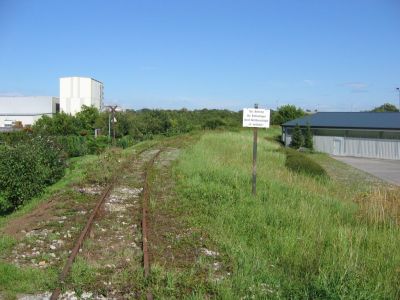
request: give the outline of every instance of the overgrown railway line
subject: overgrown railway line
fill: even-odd
[[[16,236],[15,246],[9,247],[7,254],[0,257],[19,272],[29,272],[37,276],[29,280],[30,288],[15,288],[15,298],[22,300],[67,299],[137,299],[168,298],[179,298],[183,295],[193,295],[199,287],[210,296],[214,294],[211,280],[220,280],[221,262],[218,252],[209,250],[214,245],[201,230],[186,223],[187,211],[180,203],[177,184],[173,166],[183,149],[198,136],[187,136],[143,143],[125,151],[110,149],[96,159],[90,160],[79,172],[79,179],[54,194],[28,213],[12,220],[2,229],[5,233]],[[216,274],[209,278],[210,271]]]
[[[143,181],[141,192],[142,206],[141,213],[142,245],[142,253],[143,257],[142,262],[143,266],[144,276],[146,279],[150,274],[150,269],[149,250],[148,243],[149,239],[148,222],[147,215],[150,192],[148,175],[157,159],[164,149],[163,148],[157,149],[150,147],[137,153],[133,163],[140,163],[140,157],[150,153],[150,159],[144,159],[145,163],[139,167],[144,167],[143,173],[141,174]],[[98,198],[97,203],[90,216],[86,224],[75,243],[59,277],[58,285],[51,295],[50,299],[54,300],[59,298],[73,264],[80,251],[81,251],[85,240],[89,236],[94,223],[99,217],[107,199],[115,188],[117,181],[121,178],[121,174],[117,174],[106,187],[102,193]],[[147,291],[146,295],[147,299],[153,299],[152,291]],[[128,161],[120,168],[123,169],[128,164],[132,163],[132,161]]]

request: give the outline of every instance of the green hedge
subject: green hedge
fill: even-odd
[[[17,208],[30,199],[41,193],[47,185],[51,185],[61,178],[64,174],[65,166],[65,158],[61,149],[55,142],[47,138],[36,138],[29,141],[25,141],[12,146],[4,146],[0,147],[0,212],[6,212]]]
[[[106,136],[100,136],[96,138],[89,136],[78,136],[71,135],[67,136],[59,136],[56,138],[57,142],[64,151],[68,157],[74,157],[83,156],[89,154],[99,154],[103,152],[111,143],[111,139]],[[131,146],[127,142],[120,146],[122,147],[125,145]]]
[[[87,138],[83,136],[75,136],[72,135],[68,136],[59,136],[57,137],[57,141],[69,157],[74,157],[83,156],[87,154],[89,154],[89,149],[87,143]]]
[[[134,145],[135,141],[134,140],[130,135],[127,135],[117,140],[116,143],[117,146],[122,148],[125,149],[133,145]]]
[[[328,174],[326,172],[324,168],[301,152],[292,149],[286,148],[286,167],[293,171],[310,175],[324,178],[328,178]]]
[[[100,136],[96,138],[92,137],[87,138],[88,148],[90,154],[99,154],[103,152],[107,147],[111,145],[111,139],[107,136]]]

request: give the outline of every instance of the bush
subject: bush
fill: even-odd
[[[325,170],[319,164],[300,152],[290,149],[286,149],[286,164],[285,162],[286,167],[295,172],[304,173],[308,175],[326,178],[328,178],[328,175]]]
[[[14,145],[22,141],[26,141],[32,139],[31,134],[25,131],[13,131],[11,132],[4,132],[0,133],[0,144],[13,145]]]
[[[62,155],[61,149],[51,140],[40,138],[36,138],[28,142],[20,143],[12,147],[0,147],[0,212],[11,210],[17,208],[30,199],[40,194],[46,186],[54,183],[63,176],[65,168],[65,161]]]
[[[65,160],[66,158],[61,147],[51,138],[44,139],[39,137],[33,140],[32,143],[33,148],[37,149],[39,153],[38,154],[41,160],[41,164],[44,169],[44,183],[47,185],[53,184],[63,177],[66,165]]]
[[[58,136],[57,141],[61,146],[68,156],[69,157],[76,157],[85,155],[89,153],[89,151],[86,138],[82,136]]]
[[[110,181],[113,177],[120,164],[122,153],[121,149],[115,148],[110,148],[105,151],[99,155],[98,159],[94,160],[86,167],[85,172],[85,181],[92,184],[103,184]]]
[[[218,118],[214,118],[212,119],[208,119],[203,125],[203,129],[209,129],[214,130],[221,127],[225,126],[226,124],[222,119]]]
[[[96,138],[89,136],[61,136],[57,138],[58,142],[69,157],[74,157],[83,156],[87,154],[100,154],[111,144],[111,140],[106,136],[100,136]],[[123,137],[124,141],[119,145],[117,141],[118,146],[122,147],[126,146],[127,147],[131,145],[132,137]]]
[[[117,140],[116,143],[117,146],[122,148],[124,149],[129,147],[133,145],[134,144],[134,140],[131,136],[127,135]]]
[[[96,138],[93,138],[91,137],[87,139],[89,153],[92,154],[99,154],[103,152],[111,143],[111,139],[109,137],[105,136],[100,136]]]

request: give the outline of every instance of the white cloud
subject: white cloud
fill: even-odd
[[[306,79],[302,81],[304,82],[304,83],[309,86],[315,86],[316,82],[315,80]]]
[[[345,82],[347,83],[343,83],[342,85],[351,89],[352,92],[365,92],[369,85],[365,83],[361,82]]]

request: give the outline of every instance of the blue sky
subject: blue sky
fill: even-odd
[[[398,104],[398,95],[395,89],[400,86],[400,0],[340,0],[312,1],[198,0],[88,1],[0,0],[0,95],[59,95],[59,76],[89,76],[104,82],[106,102],[119,104],[127,108],[225,108],[235,110],[252,106],[255,101],[263,107],[271,108],[290,103],[306,109],[325,111],[354,111],[368,109],[386,102]]]

